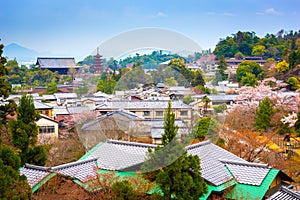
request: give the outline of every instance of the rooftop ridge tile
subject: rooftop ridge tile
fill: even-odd
[[[281,187],[280,190],[281,191],[282,191],[289,194],[290,195],[298,199],[300,199],[300,194],[297,193],[285,187]]]
[[[205,140],[207,141],[204,141],[194,144],[184,147],[187,149],[185,150],[189,150],[202,146],[204,146],[212,143],[211,142],[210,140]]]
[[[257,163],[253,163],[245,161],[245,162],[234,161],[232,160],[218,159],[218,160],[226,165],[227,164],[241,165],[248,166],[257,167],[270,169],[271,167],[267,164]]]
[[[151,144],[142,143],[134,142],[125,141],[117,140],[107,140],[107,143],[116,144],[126,145],[131,146],[135,146],[149,148],[153,148],[157,147],[157,145]]]
[[[47,167],[35,165],[30,164],[26,163],[25,163],[24,167],[30,169],[38,170],[43,171],[49,172],[51,168],[52,167]]]
[[[84,164],[90,162],[97,161],[98,158],[92,158],[90,159],[82,160],[69,163],[68,163],[61,165],[53,167],[51,167],[51,171],[52,170],[54,171],[63,169],[76,166],[82,164]]]

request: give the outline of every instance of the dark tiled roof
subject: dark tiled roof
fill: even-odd
[[[167,108],[168,106],[168,101],[162,100],[145,100],[141,101],[108,101],[104,103],[99,105],[96,109],[112,109],[116,110],[123,109],[161,109],[163,110]],[[191,107],[185,104],[181,101],[172,101],[172,108],[175,109],[191,109]]]
[[[97,171],[96,173],[97,168],[95,164],[95,163],[97,159],[90,159],[88,160],[78,161],[62,165],[50,168],[55,172],[66,176],[69,176],[77,179],[81,181],[81,182],[85,182],[89,180],[94,179],[97,175]]]
[[[139,120],[144,118],[140,116],[139,116],[132,112],[124,110],[115,110],[117,111],[109,112],[109,113],[98,116],[97,119],[100,120],[104,119],[108,117],[114,117],[116,115],[120,115],[127,118],[131,120]]]
[[[297,193],[285,187],[281,187],[279,191],[278,191],[273,195],[268,198],[268,200],[300,200],[300,194]]]
[[[43,167],[34,165],[26,164],[20,170],[20,174],[22,174],[26,176],[29,184],[32,188],[40,182],[45,178],[52,172],[75,178],[83,182],[85,182],[97,176],[96,168],[96,160],[98,159],[87,159],[82,161],[78,161],[62,165],[54,167]]]
[[[238,182],[243,184],[254,185],[259,186],[265,178],[266,176],[269,172],[271,168],[267,165],[266,164],[250,163],[231,161],[221,160],[221,162],[225,164]]]
[[[54,108],[46,104],[39,101],[35,101],[34,99],[34,105],[36,110],[43,110],[47,109],[46,110]]]
[[[202,174],[204,179],[212,184],[217,186],[226,182],[232,179],[233,178],[226,168],[225,168],[223,163],[219,159],[234,161],[243,162],[247,163],[248,162],[239,157],[229,152],[214,144],[209,141],[205,141],[205,142],[198,143],[193,145],[187,146],[186,149],[188,152],[188,154],[197,155],[199,156],[201,162]]]
[[[47,58],[38,58],[36,64],[40,66],[42,68],[69,68],[76,67],[75,59],[73,58],[49,58],[45,57]]]
[[[27,164],[25,164],[25,166],[21,168],[20,173],[21,174],[26,176],[27,178],[28,184],[32,187],[34,187],[36,185],[51,173],[49,170],[51,169],[47,167],[44,167]]]
[[[141,164],[145,159],[147,151],[148,153],[148,148],[154,148],[157,146],[155,145],[145,144],[141,143],[129,142],[112,140],[108,140],[107,142],[102,145],[88,156],[88,158],[97,158],[97,163],[99,168],[110,170],[121,170],[139,164]]]

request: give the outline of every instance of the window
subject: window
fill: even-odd
[[[156,116],[163,116],[163,111],[156,111]]]
[[[150,116],[150,111],[144,111],[143,114],[144,112],[144,116]]]
[[[181,111],[180,114],[182,116],[187,116],[188,115],[188,111]]]
[[[53,126],[40,126],[39,129],[39,133],[42,134],[46,134],[55,133],[55,127]]]

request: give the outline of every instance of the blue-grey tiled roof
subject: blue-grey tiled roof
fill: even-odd
[[[36,185],[46,177],[50,174],[50,168],[46,167],[37,166],[28,164],[25,164],[25,166],[21,168],[20,173],[21,174],[26,176],[27,178],[28,184],[32,187],[34,187]]]
[[[63,175],[72,177],[77,179],[81,181],[81,182],[85,182],[95,178],[97,175],[97,169],[96,164],[95,164],[97,159],[87,159],[89,160],[78,161],[62,165],[54,167],[51,168],[51,170],[55,172]]]
[[[267,199],[269,200],[300,200],[300,194],[293,191],[285,187],[281,187],[279,191],[278,191],[274,194]]]
[[[254,185],[259,186],[265,178],[266,176],[269,172],[271,168],[266,164],[250,163],[232,161],[222,160],[220,161],[225,164],[238,182],[243,184]]]
[[[39,110],[48,109],[52,109],[53,107],[39,101],[34,100],[34,103],[35,109]]]
[[[148,148],[154,148],[157,146],[155,145],[147,144],[131,142],[120,141],[112,140],[108,140],[107,142],[102,145],[88,156],[88,158],[97,158],[97,163],[99,168],[110,170],[121,170],[135,165],[140,164],[145,161],[146,153],[148,152]]]
[[[161,109],[163,110],[167,108],[168,106],[168,101],[162,100],[144,100],[142,101],[108,101],[96,107],[96,109],[110,109],[114,110],[125,109]],[[183,103],[183,102],[179,100],[177,101],[172,101],[172,108],[175,109],[190,109],[191,107]]]
[[[54,58],[44,57],[41,57],[37,58],[37,65],[40,65],[41,68],[66,68],[77,67],[74,58],[58,58],[52,57]]]
[[[193,145],[187,146],[186,149],[188,152],[188,154],[197,155],[199,156],[201,162],[202,174],[203,178],[207,181],[214,185],[219,185],[224,183],[232,179],[233,178],[220,160],[221,159],[226,160],[244,162],[248,162],[241,158],[229,152],[214,144],[209,141],[205,141]]]

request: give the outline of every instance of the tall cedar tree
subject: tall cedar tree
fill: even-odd
[[[2,138],[0,136],[0,199],[29,199],[31,194],[31,189],[26,180],[26,176],[20,176],[19,169],[21,165],[20,158],[14,150],[2,142]],[[5,101],[5,100],[9,95],[11,91],[11,85],[7,82],[6,78],[7,74],[7,70],[5,66],[6,60],[2,55],[3,44],[0,44],[0,96],[2,97],[1,101]],[[15,105],[16,104],[12,101],[8,104],[3,105],[1,102],[0,111],[0,127],[2,132],[3,126],[7,126],[6,120],[8,114],[13,113]]]
[[[12,142],[15,147],[18,148],[21,160],[21,164],[27,163],[39,165],[44,165],[47,159],[46,154],[46,149],[42,146],[36,146],[38,137],[38,125],[37,127],[36,122],[40,117],[39,113],[35,110],[33,98],[30,94],[28,97],[25,93],[20,100],[18,107],[17,114],[17,120],[10,121],[9,126],[12,137]]]
[[[272,107],[270,99],[267,97],[262,101],[260,102],[257,110],[256,111],[256,116],[254,117],[255,121],[255,128],[259,131],[265,131],[267,132],[270,127],[271,129],[271,119],[273,115],[275,112],[274,108]]]
[[[162,199],[176,199],[187,200],[198,199],[207,192],[207,186],[201,174],[200,160],[198,156],[189,155],[188,156],[183,144],[177,141],[177,134],[178,128],[175,124],[175,115],[172,111],[171,105],[171,101],[169,101],[168,107],[165,113],[164,133],[162,137],[162,141],[163,147],[157,147],[154,152],[149,151],[148,160],[143,164],[142,169],[144,172],[144,177],[151,181],[155,182],[162,192]]]

